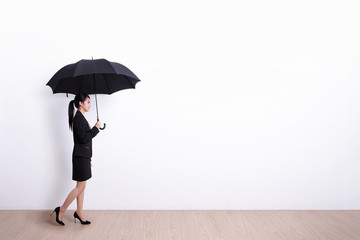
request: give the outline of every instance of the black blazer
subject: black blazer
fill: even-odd
[[[73,157],[77,157],[90,158],[92,157],[92,138],[96,136],[99,132],[98,128],[94,126],[95,127],[91,128],[90,127],[87,121],[83,115],[80,111],[77,111],[74,117],[73,122],[73,134],[74,142]]]

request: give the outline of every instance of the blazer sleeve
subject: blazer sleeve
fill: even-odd
[[[73,130],[78,139],[80,143],[80,144],[84,144],[90,142],[94,136],[95,137],[99,132],[99,130],[98,128],[94,126],[93,128],[89,130],[88,124],[82,121],[81,122],[79,118],[76,122],[74,118],[73,126]]]

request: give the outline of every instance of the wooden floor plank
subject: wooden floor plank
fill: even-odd
[[[360,211],[356,210],[316,211],[289,210],[285,211],[266,210],[90,210],[84,212],[86,218],[93,223],[88,226],[84,226],[79,223],[74,224],[73,211],[67,211],[64,217],[65,226],[58,225],[55,221],[55,214],[50,218],[51,211],[39,210],[0,210],[0,240],[32,239],[36,240],[47,239],[107,239],[134,240],[143,239],[148,240],[152,239],[157,240],[236,240],[309,240],[358,240],[360,235]]]

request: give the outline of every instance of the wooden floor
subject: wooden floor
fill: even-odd
[[[16,210],[1,210],[0,215],[0,240],[13,240],[22,239],[31,240],[52,239],[101,240],[110,239],[125,240],[130,239],[139,240],[146,239],[169,240],[199,240],[203,239],[250,240],[256,239],[267,240],[315,240],[319,239],[328,240],[360,240],[360,211],[270,211],[256,210],[252,211],[246,210],[120,210],[99,210],[85,211],[84,213],[88,220],[92,221],[92,225],[82,226],[78,222],[75,224],[72,217],[73,211],[67,211],[64,218],[65,227],[58,225],[55,221],[55,214],[49,218],[51,211],[39,210],[20,211]]]

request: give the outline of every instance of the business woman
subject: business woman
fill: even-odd
[[[92,144],[92,140],[99,132],[101,124],[99,120],[91,129],[88,123],[84,116],[84,114],[90,110],[91,105],[89,96],[85,94],[77,94],[74,99],[69,104],[68,112],[69,118],[69,126],[73,133],[74,145],[72,157],[72,179],[77,182],[76,186],[68,195],[62,206],[57,207],[54,211],[56,214],[56,222],[61,225],[65,225],[62,220],[65,212],[74,199],[77,198],[77,209],[73,214],[75,222],[77,218],[82,224],[90,224],[91,222],[86,220],[83,215],[83,209],[84,193],[86,185],[86,181],[92,177],[91,170]],[[74,117],[74,104],[77,109]]]

